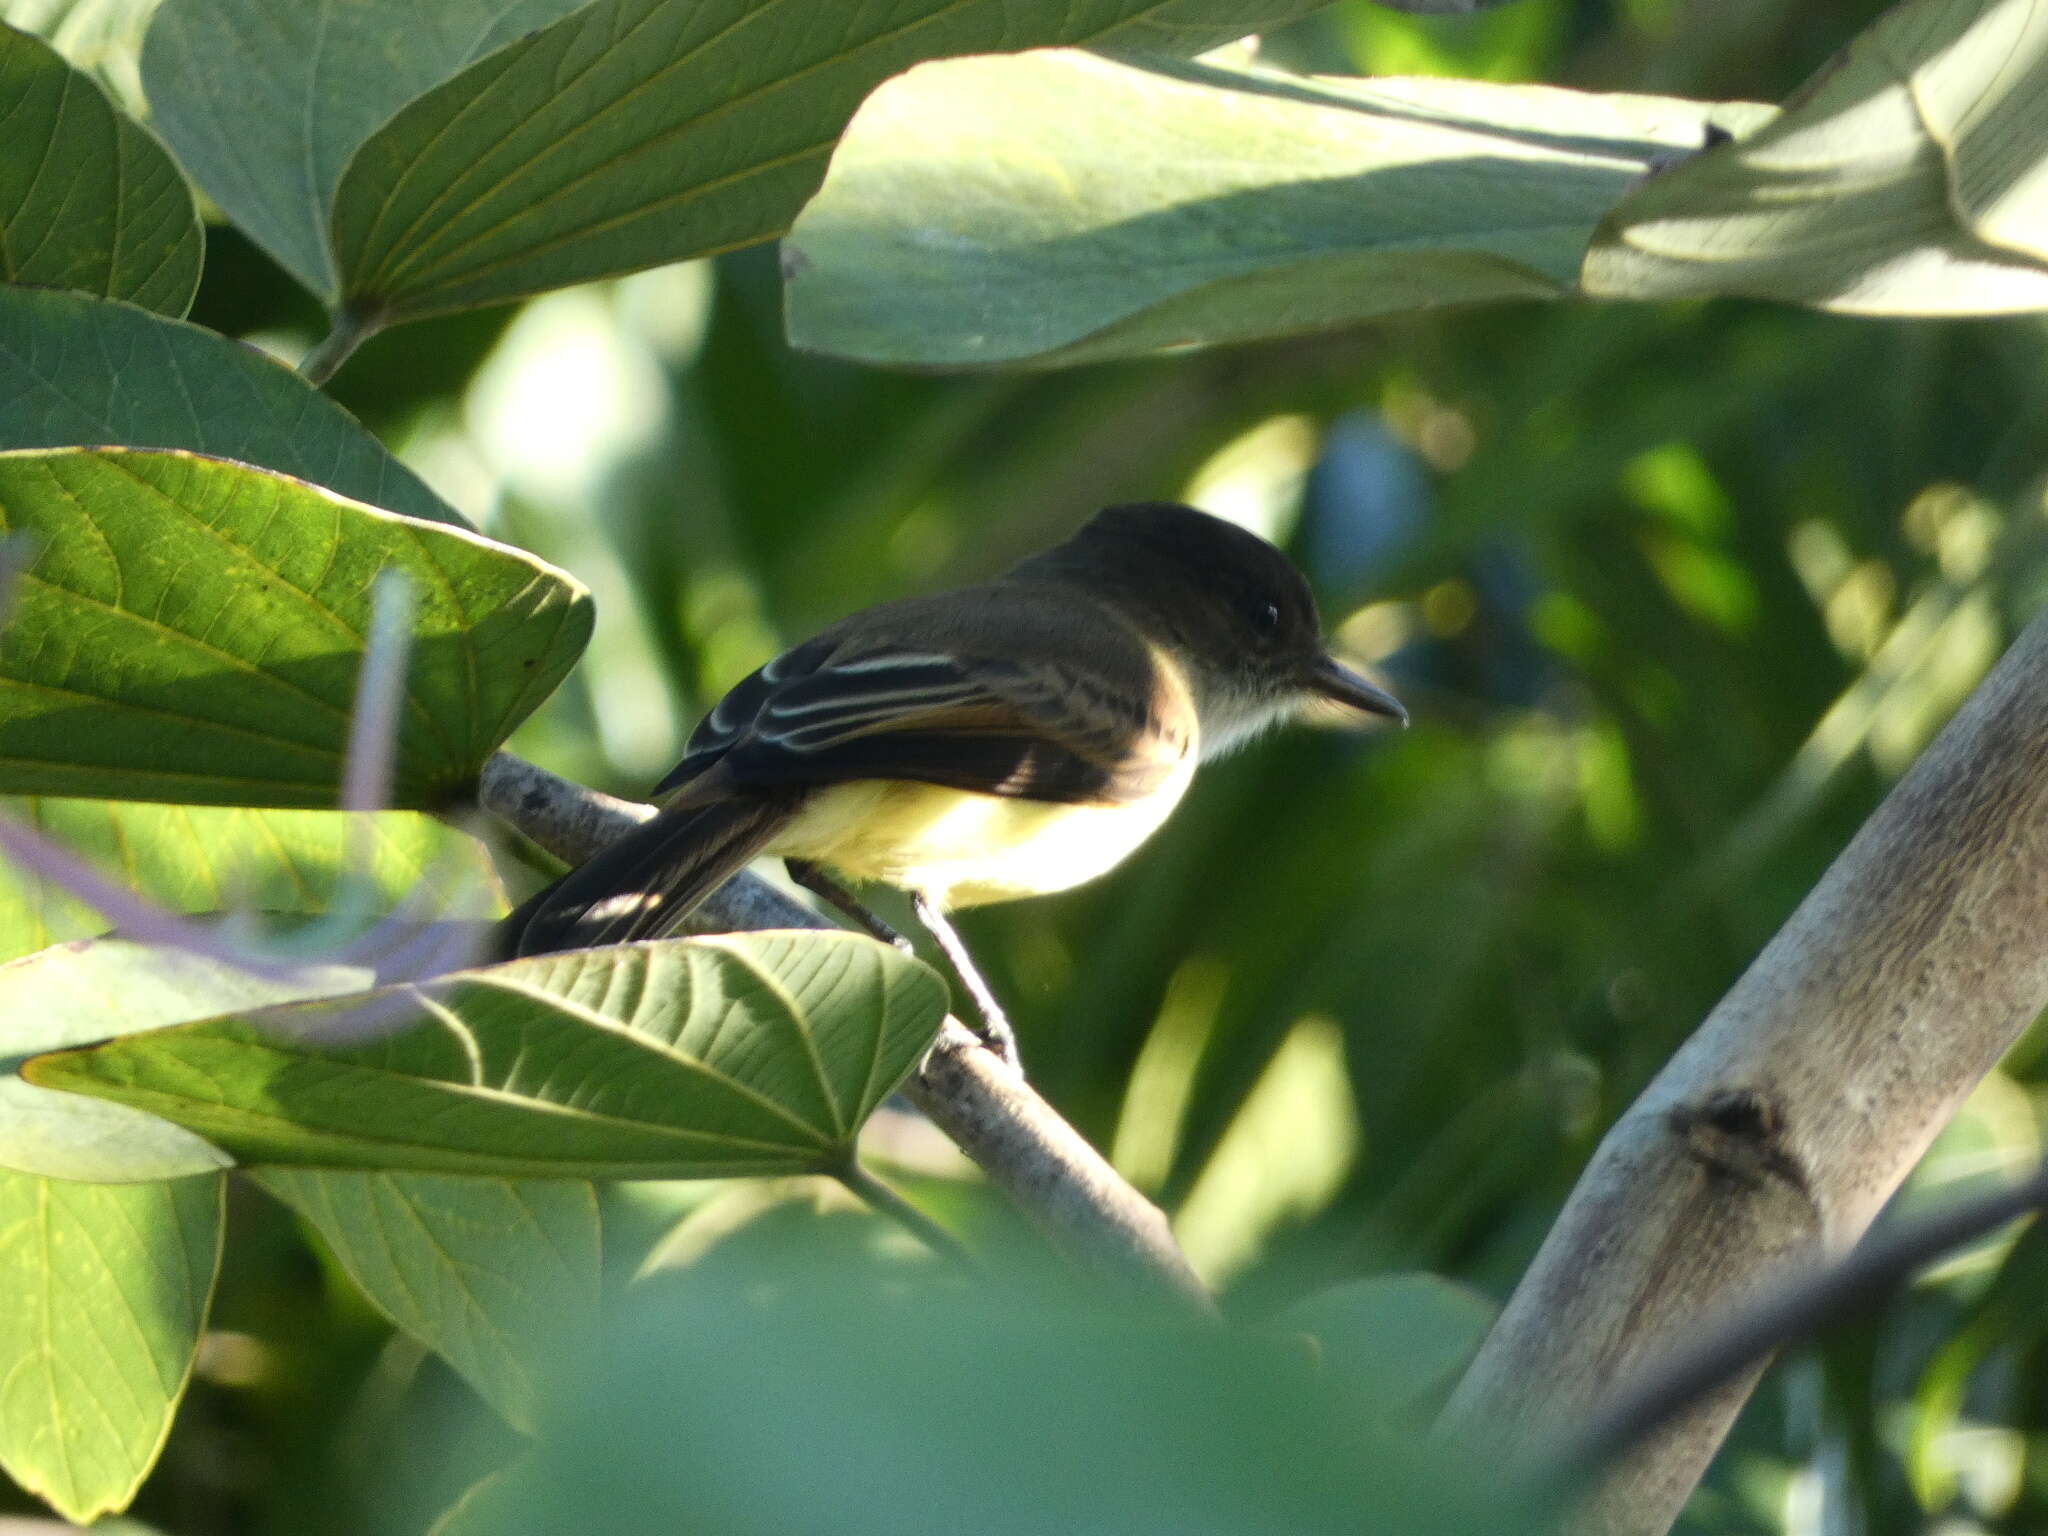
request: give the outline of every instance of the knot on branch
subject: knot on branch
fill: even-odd
[[[1770,1096],[1754,1088],[1721,1088],[1699,1099],[1678,1103],[1667,1112],[1667,1122],[1689,1154],[1715,1172],[1738,1180],[1754,1189],[1777,1183],[1797,1193],[1804,1202],[1812,1200],[1802,1163],[1787,1143],[1784,1113]]]

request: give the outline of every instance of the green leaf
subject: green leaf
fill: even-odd
[[[408,893],[419,892],[431,906],[484,915],[501,910],[501,889],[488,853],[477,840],[428,815],[402,812],[378,813],[351,832],[345,813],[150,804],[115,801],[34,798],[0,803],[0,808],[113,874],[121,886],[173,911],[192,914],[228,911],[313,912],[326,908],[345,869],[386,907]],[[106,930],[105,919],[29,871],[0,865],[0,961]],[[360,845],[368,861],[359,867],[350,857]]]
[[[101,445],[183,449],[240,461],[315,482],[336,493],[414,517],[459,525],[464,522],[345,411],[280,362],[209,331],[123,304],[59,292],[0,287],[0,449]]]
[[[360,989],[373,979],[362,969],[334,966],[309,967],[288,980],[262,977],[199,955],[110,939],[57,946],[0,967],[0,1057],[11,1063],[28,1056],[241,1009]],[[218,1170],[233,1160],[187,1129],[124,1105],[35,1087],[9,1072],[0,1077],[0,1166],[65,1179],[111,1182],[159,1180]]]
[[[328,214],[345,163],[376,128],[406,103],[521,34],[559,19],[583,0],[376,0],[166,0],[149,31],[141,65],[156,127],[185,168],[231,219],[317,295],[332,303],[338,281],[325,238]]]
[[[0,1171],[0,1340],[0,1463],[17,1483],[45,1499],[68,1519],[81,1522],[127,1505],[161,1449],[189,1376],[218,1268],[225,1181],[217,1175],[132,1186],[99,1186]]]
[[[0,523],[39,545],[0,643],[0,791],[223,804],[333,807],[370,607],[370,582],[383,569],[411,576],[419,602],[399,736],[394,806],[438,809],[467,791],[485,758],[563,677],[589,635],[588,595],[574,580],[526,554],[458,530],[394,515],[246,466],[179,453],[110,450],[0,453]]]
[[[923,58],[1066,43],[1198,50],[1316,9],[1316,0],[925,0],[840,8],[824,21],[814,0],[601,0],[496,53],[408,105],[363,144],[345,170],[334,203],[332,243],[347,306],[365,316],[388,320],[468,307],[762,241],[780,234],[817,185],[845,122],[872,87]]]
[[[522,1181],[418,1175],[356,1174],[274,1169],[256,1174],[257,1182],[301,1213],[376,1307],[398,1327],[435,1350],[517,1429],[532,1430],[540,1404],[539,1365],[574,1351],[597,1322],[601,1269],[600,1221],[595,1189],[581,1181]]]
[[[1326,1375],[1371,1399],[1383,1413],[1402,1413],[1433,1405],[1432,1400],[1455,1381],[1491,1328],[1498,1308],[1481,1293],[1431,1273],[1375,1275],[1311,1295],[1271,1320],[1271,1327],[1298,1330],[1314,1337]]]
[[[98,85],[38,38],[0,24],[0,132],[7,150],[0,158],[0,281],[75,289],[128,300],[172,314],[183,314],[196,290],[204,242],[190,190],[174,164],[142,128],[115,110]]]
[[[33,1083],[112,1099],[177,1120],[246,1161],[529,1177],[664,1178],[828,1170],[849,1155],[860,1124],[926,1048],[945,1012],[945,988],[927,967],[863,936],[809,932],[644,943],[521,960],[366,996],[410,1003],[419,1021],[369,1045],[317,1046],[323,1023],[362,1004],[363,996],[272,1008],[39,1057],[22,1069]]]
[[[1586,261],[1584,287],[1599,296],[1653,299],[1733,293],[1856,313],[1939,315],[1984,314],[2048,309],[2048,18],[2035,7],[1992,0],[1913,0],[1886,13],[1797,95],[1786,112],[1760,129],[1656,176],[1614,209]]]
[[[1567,294],[1598,221],[1659,156],[1699,143],[1711,116],[1741,119],[1767,109],[1454,80],[1344,80],[1054,52],[926,65],[880,88],[854,118],[820,193],[801,214],[785,246],[790,336],[796,345],[868,361],[953,366],[1086,360],[1336,326],[1408,308]]]

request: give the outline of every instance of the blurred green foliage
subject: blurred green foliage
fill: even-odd
[[[876,372],[787,350],[773,253],[759,250],[405,327],[365,345],[331,391],[479,527],[575,572],[599,604],[588,660],[511,743],[543,766],[624,794],[645,792],[716,695],[784,644],[858,605],[991,572],[1119,498],[1183,496],[1282,538],[1312,572],[1332,626],[1412,707],[1407,734],[1283,733],[1206,772],[1168,831],[1113,877],[1069,895],[970,915],[968,936],[1016,1021],[1034,1082],[1168,1211],[1234,1317],[1346,1336],[1329,1298],[1371,1276],[1428,1269],[1461,1289],[1427,1299],[1432,1318],[1506,1295],[1599,1134],[1742,969],[2017,627],[2048,598],[2048,334],[2040,321],[1874,323],[1735,302],[1655,307],[1525,305],[1431,314],[1344,334],[1058,373],[957,378]],[[2048,1526],[2048,1332],[2039,1320],[2043,1241],[2033,1232],[1969,1253],[1868,1321],[1776,1366],[1686,1517],[1689,1532],[2024,1532]],[[362,1530],[361,1489],[403,1484],[436,1509],[462,1491],[425,1427],[472,1403],[453,1372],[389,1329],[284,1209],[237,1182],[228,1200],[229,1256],[194,1388],[136,1513],[172,1532],[324,1533]],[[1412,17],[1350,0],[1265,41],[1275,62],[1335,72],[1428,72],[1758,100],[1778,100],[1882,8],[1874,1],[1521,0],[1475,17]],[[711,1254],[767,1228],[870,1262],[877,1224],[780,1186],[623,1187],[606,1195],[608,1286],[618,1290],[648,1253]],[[1907,1190],[1911,1200],[2035,1154],[2048,1062],[2031,1040],[1988,1082]],[[292,353],[318,338],[313,303],[238,232],[213,225],[194,321]],[[1002,1232],[1014,1218],[926,1137],[885,1115],[874,1141],[921,1202],[968,1231]]]

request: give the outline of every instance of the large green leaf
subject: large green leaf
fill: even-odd
[[[39,545],[0,643],[0,788],[8,792],[300,807],[334,806],[375,576],[393,568],[411,577],[417,597],[413,648],[400,720],[394,805],[440,808],[466,791],[486,757],[563,676],[588,637],[588,595],[570,578],[526,554],[464,532],[394,515],[243,465],[167,451],[62,450],[0,454],[0,523]]]
[[[498,47],[573,11],[581,0],[353,0],[167,0],[150,29],[141,65],[157,128],[189,173],[228,216],[316,294],[332,302],[338,282],[326,239],[327,217],[344,165],[369,134],[407,102]]]
[[[264,912],[315,912],[329,905],[344,869],[385,907],[411,892],[424,896],[430,909],[488,916],[501,908],[501,889],[489,855],[475,839],[424,813],[382,812],[353,827],[344,813],[152,804],[116,801],[33,798],[0,803],[1,809],[110,872],[121,886],[175,912],[204,913],[241,909]],[[106,920],[31,871],[0,865],[0,961],[105,930]]]
[[[331,491],[414,517],[460,525],[463,521],[350,415],[291,370],[263,354],[202,328],[119,303],[69,293],[0,287],[0,449],[101,445],[182,449],[233,459],[316,482]]]
[[[823,186],[785,242],[790,336],[797,345],[877,362],[954,365],[1081,360],[1331,326],[1403,309],[1568,293],[1598,220],[1657,160],[1700,143],[1710,120],[1748,122],[1769,109],[1451,80],[1342,80],[1049,52],[928,64],[880,88],[855,117]]]
[[[601,1272],[600,1220],[595,1190],[587,1181],[521,1181],[424,1175],[355,1174],[272,1168],[255,1175],[259,1183],[299,1211],[313,1225],[346,1272],[397,1327],[433,1348],[515,1427],[531,1430],[540,1404],[539,1366],[575,1350],[597,1321]]]
[[[817,184],[845,122],[872,87],[920,59],[1063,43],[1195,51],[1314,9],[1319,0],[904,0],[888,5],[821,8],[812,0],[600,0],[496,53],[408,105],[363,144],[343,174],[334,204],[332,243],[347,306],[368,318],[404,317],[488,303],[575,282],[759,242],[781,233]]]
[[[134,301],[168,313],[183,314],[196,290],[204,243],[190,190],[173,162],[142,128],[114,109],[99,86],[39,39],[0,23],[0,246],[0,281],[75,289]]]
[[[1887,13],[1807,86],[1778,120],[1650,181],[1615,208],[1587,259],[1583,284],[1594,295],[1651,299],[1734,293],[1876,314],[1980,314],[2048,308],[2048,12],[2020,0],[1911,0]]]
[[[219,1262],[225,1182],[218,1175],[120,1187],[71,1183],[0,1171],[0,1360],[0,1462],[15,1481],[79,1523],[126,1505],[157,1457],[189,1376]]]
[[[419,1021],[371,1044],[316,1046],[324,1022],[362,1005],[362,997],[287,1005],[38,1057],[23,1069],[32,1083],[105,1097],[162,1115],[206,1136],[245,1161],[533,1177],[658,1178],[827,1170],[848,1156],[860,1124],[928,1045],[945,1011],[944,985],[926,966],[859,935],[807,932],[644,943],[526,959],[369,996],[409,1005]]]

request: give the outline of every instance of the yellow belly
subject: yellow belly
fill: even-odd
[[[1094,878],[1118,864],[1155,831],[1184,794],[1195,764],[1193,754],[1160,790],[1137,804],[1076,806],[981,794],[922,784],[872,780],[837,785],[817,793],[764,851],[770,854],[817,861],[858,880],[873,880],[924,893],[943,907],[967,906],[1065,889]]]

